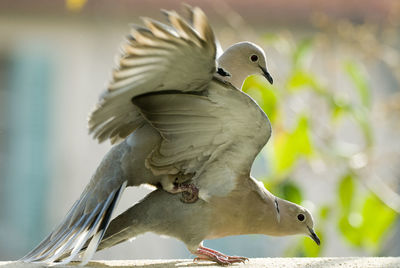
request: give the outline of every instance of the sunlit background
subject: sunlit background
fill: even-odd
[[[304,0],[290,1],[210,1],[186,1],[201,7],[207,14],[224,49],[234,42],[246,40],[260,44],[266,51],[269,69],[275,81],[273,87],[257,76],[249,78],[244,85],[244,90],[254,97],[270,118],[273,128],[273,136],[253,166],[253,175],[264,182],[272,193],[303,205],[313,212],[322,244],[318,248],[310,238],[297,236],[276,238],[257,235],[224,238],[205,242],[209,246],[228,254],[252,257],[283,256],[400,256],[400,184],[400,4],[397,0],[331,1]],[[81,192],[104,155],[110,148],[109,144],[99,144],[88,135],[86,119],[106,85],[119,47],[129,30],[128,23],[140,23],[140,15],[164,20],[158,9],[181,9],[179,1],[126,1],[42,0],[29,1],[1,0],[0,5],[0,261],[20,258],[42,240],[62,218]],[[175,239],[146,234],[134,240],[96,254],[97,259],[176,258],[193,258],[183,244]],[[143,197],[148,190],[140,188],[126,190],[118,209],[118,214]]]

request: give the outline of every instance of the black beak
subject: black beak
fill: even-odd
[[[265,68],[261,66],[259,66],[262,71],[264,76],[272,86],[273,82],[273,79],[271,75],[270,75],[266,69],[267,68]]]
[[[318,236],[316,234],[313,229],[307,226],[308,229],[310,233],[310,237],[314,240],[317,245],[320,245],[320,240]]]

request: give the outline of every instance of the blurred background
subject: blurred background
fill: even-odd
[[[278,238],[252,235],[206,241],[205,245],[229,254],[253,257],[284,256],[400,256],[400,250],[400,99],[400,2],[395,0],[333,1],[302,0],[294,1],[185,1],[201,7],[207,14],[224,49],[234,42],[246,40],[260,44],[266,51],[269,69],[275,82],[272,87],[261,78],[249,77],[242,88],[254,97],[270,118],[273,128],[272,138],[257,159],[252,174],[264,182],[267,188],[276,195],[303,205],[312,211],[322,243],[318,248],[310,238],[298,236]],[[107,84],[119,48],[129,30],[128,23],[140,23],[139,15],[164,20],[158,9],[181,9],[180,1],[76,0],[1,0],[0,5],[0,260],[16,260],[40,242],[63,217],[81,192],[104,155],[110,148],[109,144],[99,144],[87,134],[87,117]],[[175,239],[146,234],[134,240],[96,254],[96,259],[193,258],[183,244]],[[138,188],[125,191],[117,213],[121,212],[144,196],[150,190]]]

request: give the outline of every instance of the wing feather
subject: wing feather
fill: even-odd
[[[236,164],[235,169],[241,172],[249,172],[254,159],[270,136],[270,129],[269,120],[261,109],[249,96],[230,85],[215,78],[207,89],[204,94],[197,94],[177,92],[159,92],[136,97],[132,101],[140,110],[145,119],[159,132],[163,139],[161,143],[156,147],[146,160],[146,166],[152,170],[154,174],[181,174],[196,173],[195,177],[199,177],[202,171],[206,169],[211,162],[216,159],[226,161],[226,165],[231,165],[230,160],[224,157],[226,153]]]
[[[118,66],[114,69],[111,81],[106,92],[102,96],[98,104],[89,117],[89,130],[99,142],[109,139],[113,142],[124,138],[145,121],[131,101],[134,97],[144,94],[169,90],[199,92],[208,86],[215,71],[216,43],[212,30],[204,13],[198,8],[189,8],[191,15],[191,21],[187,22],[178,14],[174,11],[164,11],[168,19],[169,25],[147,18],[143,18],[144,26],[133,26],[131,33],[123,47]],[[121,111],[125,114],[129,114],[129,117],[122,115]]]

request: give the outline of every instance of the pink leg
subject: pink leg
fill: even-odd
[[[193,253],[198,256],[194,260],[194,261],[203,260],[208,260],[216,262],[221,265],[227,265],[235,263],[239,263],[244,262],[248,260],[249,259],[245,257],[235,256],[229,256],[217,251],[201,246],[195,251],[197,252]]]

